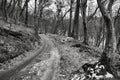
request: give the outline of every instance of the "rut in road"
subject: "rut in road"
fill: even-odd
[[[46,47],[47,46],[44,52],[44,53],[41,54],[36,57],[35,60],[31,61],[33,62],[31,63],[26,67],[19,72],[19,73],[14,76],[12,80],[18,80],[22,78],[22,80],[55,80],[57,69],[58,71],[59,60],[60,62],[60,57],[58,49],[55,45],[55,43],[53,43],[51,39],[44,35],[41,35],[42,39],[43,37],[46,43]],[[44,60],[40,61],[42,60],[36,62],[36,60],[42,58],[43,56]],[[50,56],[46,58],[45,56],[44,58],[44,55],[48,55]],[[31,75],[33,74],[35,73],[35,75]],[[26,75],[23,74],[25,73]],[[4,80],[6,80],[5,78]]]
[[[57,48],[55,48],[50,52],[51,54],[51,56],[49,60],[50,64],[49,62],[49,67],[47,69],[44,73],[44,76],[40,79],[43,80],[54,80],[56,71],[57,69],[60,57],[58,52]]]
[[[43,40],[43,43],[41,48],[33,51],[34,52],[29,52],[31,53],[35,53],[33,54],[32,54],[27,57],[21,62],[17,64],[13,67],[12,68],[5,71],[0,71],[0,80],[13,80],[10,78],[14,78],[18,72],[19,72],[29,64],[40,54],[43,54],[47,48],[48,47],[47,42],[44,38],[43,35],[41,35]]]
[[[44,39],[46,40],[48,45],[47,46],[48,48],[46,52],[40,56],[37,57],[32,63],[33,64],[31,64],[24,69],[23,71],[24,72],[22,73],[27,72],[27,75],[21,74],[17,75],[23,78],[22,80],[55,80],[56,76],[56,71],[57,73],[59,63],[60,61],[60,57],[58,49],[55,45],[52,40],[51,41],[49,37],[48,39],[48,37],[44,35]],[[44,57],[47,55],[49,57]],[[37,60],[38,58],[39,60],[39,61]],[[28,69],[28,73],[27,71]]]
[[[55,79],[55,75],[59,64],[60,58],[59,51],[57,47],[56,47],[54,42],[51,40],[49,40],[51,39],[47,37],[47,38],[49,42],[48,42],[51,48],[50,54],[51,54],[50,58],[48,59],[49,65],[48,63],[49,66],[45,72],[44,71],[44,76],[40,78],[42,79],[40,80],[54,80]]]

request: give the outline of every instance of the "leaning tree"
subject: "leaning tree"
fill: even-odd
[[[98,6],[102,15],[104,19],[104,21],[106,24],[106,38],[105,49],[104,49],[100,59],[100,61],[104,63],[107,68],[107,71],[110,71],[117,79],[118,77],[118,75],[117,70],[119,66],[120,61],[119,60],[120,57],[119,56],[117,52],[117,50],[116,43],[117,45],[116,39],[115,28],[114,24],[114,20],[112,16],[112,7],[115,2],[115,0],[106,0],[107,4],[107,8],[103,3],[102,5],[103,0],[97,0]]]

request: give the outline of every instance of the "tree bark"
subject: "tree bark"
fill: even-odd
[[[22,2],[21,0],[18,0],[17,9],[16,13],[15,24],[19,24],[18,23],[20,19],[20,15],[19,17],[20,13]]]
[[[5,22],[6,21],[8,20],[7,7],[7,0],[2,0],[2,11],[4,18]]]
[[[9,10],[12,4],[13,0],[10,0],[10,2],[8,6],[7,5],[7,10]]]
[[[78,35],[79,25],[79,12],[80,4],[80,0],[77,0],[76,3],[76,8],[74,20],[73,24],[73,28],[71,36],[76,39],[78,39]]]
[[[25,16],[26,14],[25,21],[26,27],[28,24],[28,4],[29,0],[26,0],[26,12]]]
[[[37,16],[37,0],[35,0],[35,4],[34,15],[34,24],[35,36],[37,39],[39,38],[38,34],[38,30],[37,19],[36,20]]]
[[[72,21],[72,10],[73,0],[71,0],[70,7],[70,16],[69,25],[68,36],[71,37],[71,33]]]
[[[15,7],[17,3],[17,0],[13,0],[13,6],[9,14],[10,17],[13,17],[14,16],[13,12],[14,14]]]
[[[54,25],[54,29],[53,34],[57,33],[59,31],[57,29],[59,25],[58,25],[60,22],[60,17],[61,19],[60,15],[62,7],[61,6],[61,2],[58,2],[57,7],[57,21],[55,27]]]
[[[87,4],[87,0],[81,0],[81,10],[83,23],[84,31],[84,39],[83,43],[85,44],[89,44],[87,42],[87,36],[88,38],[87,34],[87,30],[86,19],[86,12]]]
[[[27,0],[26,0],[21,11],[19,16],[21,17],[23,12],[25,9],[27,5],[27,1],[30,2]]]
[[[111,9],[114,2],[114,0],[110,0],[110,2],[109,2],[107,10],[105,8],[101,3],[101,0],[97,0],[98,6],[101,12],[103,17],[106,24],[106,39],[105,48],[101,56],[101,57],[100,61],[104,63],[106,65],[107,69],[107,71],[108,71],[114,75],[114,77],[118,78],[116,77],[118,77],[117,72],[115,68],[116,61],[116,57],[118,57],[116,51],[116,46],[117,48],[116,43],[116,37],[115,33],[114,22],[111,15]],[[109,12],[107,12],[108,9]]]
[[[59,21],[57,19],[54,15],[55,21],[57,20],[58,22],[56,22],[56,24],[57,25],[53,28],[52,33],[56,34],[55,33],[57,32],[54,31],[58,28],[55,29],[56,26],[57,26],[57,27],[62,24],[63,20],[67,14],[70,10],[69,8],[64,14],[65,15],[61,16],[61,19]]]

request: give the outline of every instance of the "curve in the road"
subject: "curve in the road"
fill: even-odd
[[[22,69],[32,62],[34,59],[35,58],[40,54],[44,53],[48,47],[47,41],[44,39],[43,35],[40,35],[43,37],[41,37],[43,41],[42,46],[41,48],[34,52],[33,51],[34,55],[30,57],[25,60],[23,61],[25,62],[22,62],[14,67],[10,69],[5,71],[1,71],[0,74],[0,80],[10,80],[10,78],[11,78],[16,74]]]

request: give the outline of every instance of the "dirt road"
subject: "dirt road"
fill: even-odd
[[[44,35],[40,35],[42,39],[43,43],[42,41],[42,47],[36,51],[32,53],[34,53],[34,54],[30,56],[31,57],[25,59],[24,62],[22,62],[9,70],[0,72],[0,80],[13,80],[13,79],[16,75],[18,72],[19,72],[29,64],[33,61],[34,61],[34,60],[37,56],[42,54],[42,55],[47,51],[49,51],[50,57],[50,58],[45,61],[44,61],[47,66],[45,72],[44,72],[42,77],[40,77],[40,80],[54,80],[56,71],[57,71],[57,68],[59,63],[60,55],[59,57],[59,52],[57,48],[58,47],[55,47],[54,43],[47,37]],[[34,65],[38,64],[39,67],[41,64],[37,63]]]
[[[58,51],[58,49],[57,48],[53,48],[51,52],[50,51],[51,55],[51,56],[49,60],[48,59],[49,63],[48,66],[49,64],[49,66],[45,72],[44,71],[44,76],[40,79],[43,80],[54,80],[55,76],[58,66],[60,57]]]
[[[43,43],[42,41],[42,47],[41,48],[36,50],[32,52],[34,54],[29,56],[30,57],[25,58],[23,62],[22,62],[10,69],[6,71],[1,71],[0,74],[0,80],[10,80],[10,78],[20,71],[22,69],[32,62],[36,56],[37,57],[39,54],[43,54],[48,48],[48,45],[46,40],[45,40],[43,36],[42,39]]]

